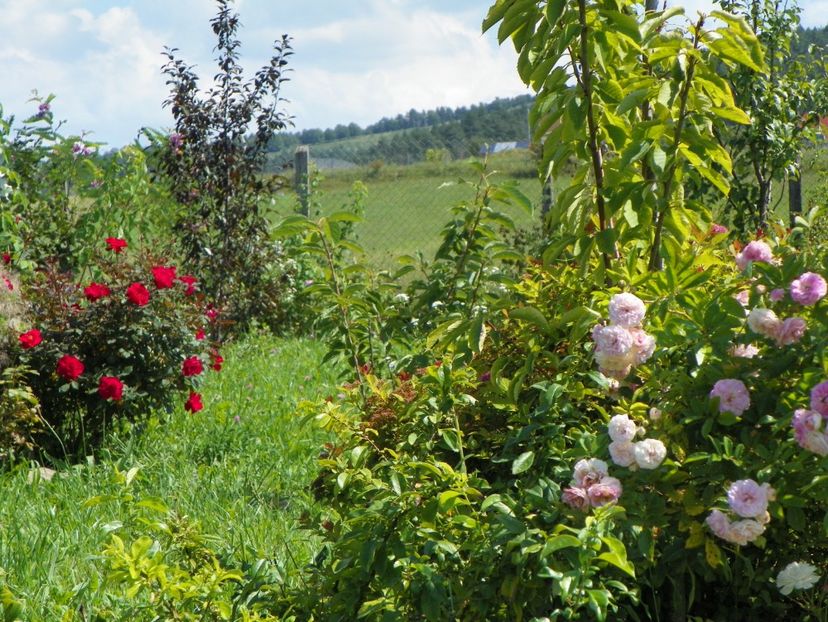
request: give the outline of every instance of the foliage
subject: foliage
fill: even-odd
[[[166,53],[168,61],[163,70],[172,91],[165,104],[170,107],[176,125],[171,136],[153,134],[156,152],[172,193],[182,208],[176,224],[177,241],[188,269],[202,275],[204,290],[236,325],[235,330],[243,330],[254,318],[268,323],[274,315],[278,315],[284,275],[278,249],[271,244],[267,229],[268,220],[262,210],[262,200],[279,179],[261,177],[267,144],[274,131],[286,128],[287,118],[279,109],[279,93],[291,48],[287,36],[274,44],[275,53],[251,80],[245,81],[239,61],[240,43],[237,37],[240,20],[230,7],[229,0],[218,0],[218,13],[211,23],[217,42],[218,68],[213,87],[203,94],[199,91],[197,74],[169,48]]]
[[[151,183],[145,154],[136,146],[128,146],[105,155],[100,154],[101,145],[89,142],[82,136],[62,136],[53,109],[54,95],[44,98],[35,97],[32,101],[39,104],[38,112],[25,119],[12,136],[12,120],[0,124],[0,148],[8,168],[8,186],[13,190],[0,204],[3,221],[0,242],[4,250],[13,251],[18,266],[24,269],[56,262],[62,270],[82,270],[88,268],[96,241],[113,232],[119,232],[130,241],[157,242],[169,223],[168,199],[162,188]]]
[[[574,158],[578,164],[570,186],[558,195],[548,217],[548,231],[562,230],[561,240],[549,249],[549,259],[568,249],[585,265],[594,252],[601,253],[605,270],[624,252],[649,254],[651,269],[656,269],[670,246],[680,245],[706,208],[683,199],[683,182],[688,176],[698,175],[726,195],[731,164],[728,153],[711,138],[714,118],[745,124],[751,121],[736,105],[729,86],[717,72],[718,64],[740,65],[759,71],[765,66],[760,45],[744,20],[717,10],[692,22],[680,21],[682,8],[644,12],[643,3],[632,0],[566,3],[499,0],[490,10],[482,26],[487,30],[498,25],[498,40],[511,39],[518,54],[518,71],[522,80],[538,93],[530,119],[534,141],[544,144],[541,178],[554,177]]]
[[[19,359],[36,372],[29,383],[43,406],[43,415],[52,433],[41,438],[43,446],[54,454],[61,451],[72,454],[100,444],[110,426],[142,417],[152,408],[170,408],[181,391],[193,391],[203,369],[215,364],[218,354],[217,345],[204,338],[212,313],[205,313],[205,301],[188,275],[175,275],[175,268],[154,257],[113,251],[111,245],[107,256],[98,251],[95,271],[78,275],[62,272],[54,265],[37,274],[23,291],[30,309],[26,329],[39,331],[36,341],[18,344]],[[183,362],[196,357],[190,369],[184,369]],[[104,378],[113,378],[107,391]],[[68,360],[74,367],[62,367]]]
[[[723,9],[742,16],[750,25],[761,43],[767,64],[766,70],[759,72],[747,67],[732,67],[725,74],[733,90],[736,103],[748,113],[752,120],[751,125],[736,125],[722,121],[717,124],[716,135],[718,141],[730,154],[733,164],[731,188],[726,207],[726,215],[743,232],[766,226],[772,210],[773,184],[799,177],[801,152],[805,141],[815,141],[820,119],[827,111],[824,103],[828,86],[823,62],[794,55],[792,50],[799,23],[798,6],[776,1],[750,2],[724,0],[720,3]]]

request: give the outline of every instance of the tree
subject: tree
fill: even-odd
[[[273,259],[267,219],[260,209],[262,195],[271,190],[269,182],[260,176],[266,157],[267,146],[275,131],[284,130],[290,120],[280,109],[280,90],[291,49],[287,35],[274,43],[274,53],[268,64],[258,70],[252,79],[245,81],[239,61],[240,42],[236,36],[241,22],[230,6],[231,0],[218,0],[218,14],[210,23],[218,41],[216,46],[218,70],[214,86],[202,94],[198,87],[198,78],[193,69],[176,56],[177,49],[166,48],[167,64],[162,68],[172,92],[164,104],[170,107],[175,121],[175,130],[162,152],[162,169],[168,177],[173,194],[182,207],[177,224],[178,240],[187,269],[199,275],[202,289],[223,312],[225,317],[244,326],[251,318],[271,313],[279,289],[268,279]]]

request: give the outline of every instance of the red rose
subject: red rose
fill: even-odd
[[[32,329],[18,336],[22,348],[26,349],[30,349],[36,346],[42,342],[42,333],[37,329]]]
[[[201,395],[195,392],[191,392],[189,397],[186,401],[184,406],[185,410],[194,413],[199,411],[203,409],[203,405],[201,399]]]
[[[123,249],[127,247],[127,243],[125,240],[118,238],[110,237],[106,238],[106,242],[109,247],[109,249],[113,251],[117,254],[121,253]]]
[[[12,258],[10,253],[6,252],[5,251],[2,255],[2,260],[5,265],[9,265],[11,262]]]
[[[129,286],[126,291],[126,295],[129,301],[138,306],[143,306],[149,303],[150,296],[148,290],[143,284],[135,282]]]
[[[57,363],[56,372],[59,376],[69,381],[74,381],[83,373],[84,369],[83,363],[75,357],[71,355],[63,355]]]
[[[104,297],[109,296],[111,292],[109,288],[105,285],[93,282],[83,290],[86,297],[90,302],[94,302]]]
[[[179,277],[179,281],[183,282],[186,286],[185,295],[189,296],[195,294],[195,283],[197,283],[197,279],[190,275],[186,275]]]
[[[213,352],[211,355],[212,361],[211,368],[216,371],[221,371],[223,362],[224,361],[223,357],[218,354],[218,352]]]
[[[163,289],[172,288],[176,277],[176,267],[170,267],[156,266],[151,269],[156,287],[158,289]]]
[[[205,311],[205,315],[210,322],[214,322],[219,316],[219,312],[216,308],[211,305],[208,305]]]
[[[201,360],[195,355],[184,360],[182,367],[182,372],[183,376],[188,377],[199,375],[203,372],[203,365]]]
[[[202,329],[198,329],[195,334],[195,339],[200,341],[205,339],[206,335],[205,331]]]
[[[100,397],[106,400],[120,401],[123,396],[123,391],[124,385],[117,377],[111,376],[102,376],[99,382],[98,393]]]

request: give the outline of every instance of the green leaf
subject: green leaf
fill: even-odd
[[[751,125],[751,118],[742,110],[738,108],[713,107],[711,110],[715,115],[723,119],[745,125]]]
[[[576,547],[581,547],[582,545],[581,541],[576,537],[568,534],[559,534],[548,539],[544,547],[543,552],[544,557],[560,549]]]
[[[534,307],[528,306],[524,306],[513,309],[509,311],[509,317],[529,323],[539,328],[546,333],[551,333],[551,327],[548,321],[541,311]]]
[[[535,455],[534,451],[528,451],[523,453],[514,460],[512,464],[512,474],[517,475],[527,471],[532,465],[534,461]]]

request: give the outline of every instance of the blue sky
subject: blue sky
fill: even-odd
[[[480,34],[480,24],[491,2],[487,0],[235,0],[243,25],[241,32],[243,65],[251,72],[267,61],[272,42],[286,32],[293,37],[292,73],[281,94],[290,101],[285,107],[298,128],[323,127],[354,121],[362,125],[409,110],[466,105],[527,92],[515,74],[515,55],[509,45],[499,48],[493,36]],[[212,61],[214,40],[208,24],[215,11],[214,0],[0,0],[3,29],[0,48],[0,99],[5,115],[27,116],[36,106],[27,102],[33,90],[58,95],[52,107],[58,119],[66,119],[65,133],[93,132],[88,137],[117,147],[132,140],[141,126],[170,127],[172,118],[160,106],[167,92],[160,70],[164,45],[177,47],[181,58],[194,65],[205,78],[216,72]],[[824,25],[828,0],[802,1],[804,25]],[[689,9],[704,7],[706,0],[684,2]]]

